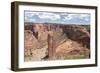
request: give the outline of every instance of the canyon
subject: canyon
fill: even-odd
[[[82,25],[65,24],[56,24],[52,23],[54,24],[48,23],[25,23],[24,30],[24,43],[25,51],[24,55],[25,61],[34,61],[51,60],[59,60],[76,59],[86,59],[91,57],[90,54],[90,29],[85,28],[88,26],[89,28],[89,25],[82,26]]]

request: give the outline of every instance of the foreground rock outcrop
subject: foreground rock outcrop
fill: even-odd
[[[89,53],[90,53],[89,49],[84,47],[78,43],[69,39],[63,43],[56,48],[56,56],[55,54],[56,59],[63,59],[61,60],[66,59],[71,59],[75,57],[75,55],[77,60],[79,58],[77,57],[84,58],[89,58]]]
[[[47,56],[47,51],[48,53],[47,48],[47,46],[42,47],[44,48],[36,49],[30,49],[32,50],[25,49],[25,61],[38,61],[43,60],[43,58]]]
[[[35,61],[40,60],[46,56],[47,54],[47,46],[45,42],[43,45],[43,42],[39,42],[35,37],[32,32],[33,31],[27,30],[25,30],[25,36],[24,34],[25,40],[24,39],[25,43],[24,41],[25,45],[25,61]],[[41,47],[41,45],[42,45],[42,46]]]

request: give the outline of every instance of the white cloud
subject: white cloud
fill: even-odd
[[[26,17],[23,19],[28,20],[28,17],[24,16]]]
[[[62,13],[59,15],[68,15],[68,13]]]
[[[53,13],[42,13],[39,15],[37,16],[42,19],[46,19],[55,20],[60,19],[60,15]]]
[[[26,10],[25,14],[29,14],[38,15],[39,13],[40,12],[35,12],[29,11],[27,12]]]
[[[35,22],[37,20],[35,19],[26,19],[25,22]]]
[[[36,20],[37,19],[31,18],[33,16],[25,16],[25,22],[35,22]]]
[[[89,18],[84,18],[85,21],[89,21]]]
[[[71,20],[73,18],[69,17],[65,17],[64,20]]]
[[[89,14],[80,14],[80,19],[87,21],[89,21]]]
[[[39,12],[25,12],[25,16],[28,17],[34,17],[35,15],[39,15]]]
[[[35,22],[37,20],[35,19],[29,19],[30,22]]]
[[[81,18],[90,16],[87,14],[80,14],[80,16]]]
[[[68,15],[64,16],[64,20],[70,20],[76,15],[74,14],[66,14]]]
[[[75,19],[77,18],[82,20],[89,21],[89,14],[66,14],[68,15],[64,16],[64,20],[68,20]]]

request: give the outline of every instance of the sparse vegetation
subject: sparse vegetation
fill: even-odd
[[[90,57],[84,55],[78,54],[74,54],[76,55],[67,56],[66,59],[85,59]]]

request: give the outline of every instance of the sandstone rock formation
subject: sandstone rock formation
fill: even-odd
[[[64,31],[70,39],[71,39],[80,43],[84,46],[88,48],[90,48],[90,34],[87,30],[87,29],[81,26],[73,25],[67,25],[64,29]]]
[[[48,50],[47,49],[47,45],[42,48],[38,49],[25,50],[25,57],[26,55],[25,60],[26,61],[38,61],[43,60],[44,57],[47,56]]]
[[[71,59],[70,55],[71,56],[78,55],[83,55],[85,57],[89,58],[89,53],[90,53],[88,48],[83,47],[83,46],[76,42],[69,39],[70,40],[68,40],[62,44],[57,47],[56,50],[56,59],[65,59],[70,58]]]
[[[24,41],[25,47],[24,45],[25,49],[35,49],[38,45],[38,41],[34,36],[32,32],[32,31],[29,30],[25,30],[24,35]]]
[[[38,41],[34,36],[32,32],[33,31],[27,30],[26,29],[24,34],[26,35],[24,35],[25,39],[24,42],[25,40],[24,44],[25,44],[24,48],[25,46],[25,61],[31,61],[40,60],[48,54],[46,54],[47,50],[47,46],[40,47],[41,45]]]
[[[48,23],[44,24],[36,23],[37,24],[33,23],[35,24],[26,25],[25,28],[24,37],[25,35],[25,61],[36,61],[45,60],[49,60],[50,56],[52,56],[54,57],[50,60],[56,60],[60,59],[58,60],[70,59],[77,58],[75,59],[82,58],[89,58],[90,56],[90,34],[87,30],[87,29],[81,26],[77,25],[69,25],[47,24]],[[47,57],[46,58],[46,59],[43,58]]]

